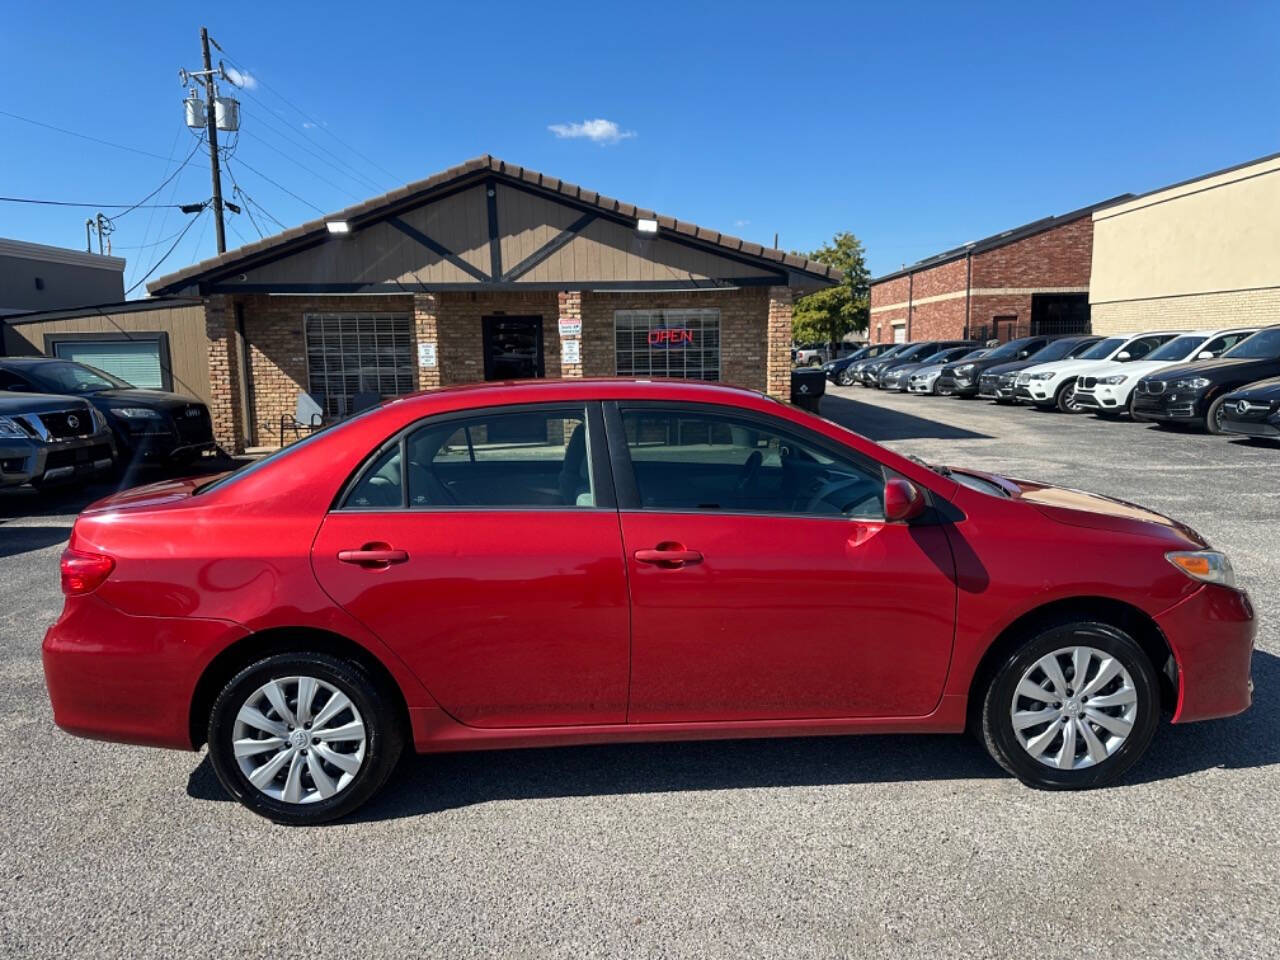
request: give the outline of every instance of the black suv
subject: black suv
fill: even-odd
[[[1131,413],[1136,420],[1153,421],[1163,426],[1194,425],[1216,434],[1223,432],[1224,406],[1231,392],[1259,380],[1280,376],[1280,325],[1263,329],[1239,343],[1217,359],[1181,364],[1163,369],[1137,381]]]
[[[946,340],[944,341],[926,341],[912,342],[905,345],[904,349],[886,355],[878,360],[864,366],[862,370],[862,381],[864,385],[881,388],[880,376],[890,368],[901,363],[908,363],[921,360],[949,347],[966,345],[970,341],[958,340]]]
[[[0,357],[0,390],[71,395],[81,397],[103,414],[114,436],[120,465],[127,465],[135,461],[181,463],[193,461],[204,452],[216,449],[209,410],[202,402],[169,392],[139,389],[101,370],[67,360],[43,357]]]
[[[866,346],[847,356],[829,362],[823,365],[822,369],[827,379],[844,386],[851,386],[854,380],[851,368],[856,362],[870,360],[879,357],[894,346],[891,342]]]
[[[1016,376],[1019,371],[1041,363],[1075,358],[1102,338],[1094,335],[1078,335],[1052,339],[1041,349],[1023,358],[1010,361],[1002,358],[981,371],[979,377],[978,396],[992,399],[999,403],[1010,403],[1015,401]],[[1013,355],[1018,355],[1023,351],[1020,347]],[[988,354],[984,359],[990,359],[993,354]],[[1008,344],[998,349],[1003,351]]]
[[[1223,418],[1220,425],[1224,433],[1275,439],[1280,439],[1280,378],[1271,378],[1251,384],[1226,396],[1222,405]]]
[[[980,374],[993,366],[1012,361],[1026,359],[1044,348],[1052,338],[1045,336],[1031,336],[1010,341],[996,348],[979,359],[966,360],[945,366],[940,374],[934,390],[939,396],[975,397],[979,391]]]

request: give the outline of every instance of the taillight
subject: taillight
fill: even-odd
[[[62,592],[68,596],[76,596],[90,593],[101,585],[114,569],[115,563],[111,557],[68,548],[61,554],[60,567]]]

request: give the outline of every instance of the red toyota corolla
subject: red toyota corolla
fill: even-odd
[[[634,740],[976,730],[997,762],[1026,783],[1049,788],[1097,787],[1117,779],[1146,749],[1164,707],[1178,723],[1236,714],[1250,705],[1254,616],[1224,557],[1188,528],[1139,507],[1090,494],[906,459],[841,427],[746,390],[704,384],[587,380],[455,387],[391,401],[222,478],[155,484],[98,502],[78,518],[61,564],[65,609],[44,640],[44,666],[57,724],[79,735],[192,750],[206,742],[221,783],[250,809],[282,823],[317,823],[351,812],[384,784],[408,740],[420,752]]]

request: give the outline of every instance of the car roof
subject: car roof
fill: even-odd
[[[694,402],[739,402],[745,399],[769,399],[762,392],[743,387],[713,382],[664,378],[592,377],[588,378],[543,378],[527,380],[488,381],[433,388],[394,398],[393,402],[422,398],[466,398],[498,403],[543,402],[559,399],[653,399]]]

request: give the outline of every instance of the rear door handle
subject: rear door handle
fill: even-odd
[[[400,549],[395,549],[384,543],[369,543],[358,549],[351,549],[339,551],[336,558],[341,562],[349,563],[372,569],[381,569],[393,564],[406,562],[409,557],[407,551]]]
[[[637,562],[656,565],[665,568],[678,568],[688,564],[701,562],[703,558],[700,552],[685,548],[682,544],[671,542],[659,543],[656,549],[645,549],[637,550],[633,556]]]

